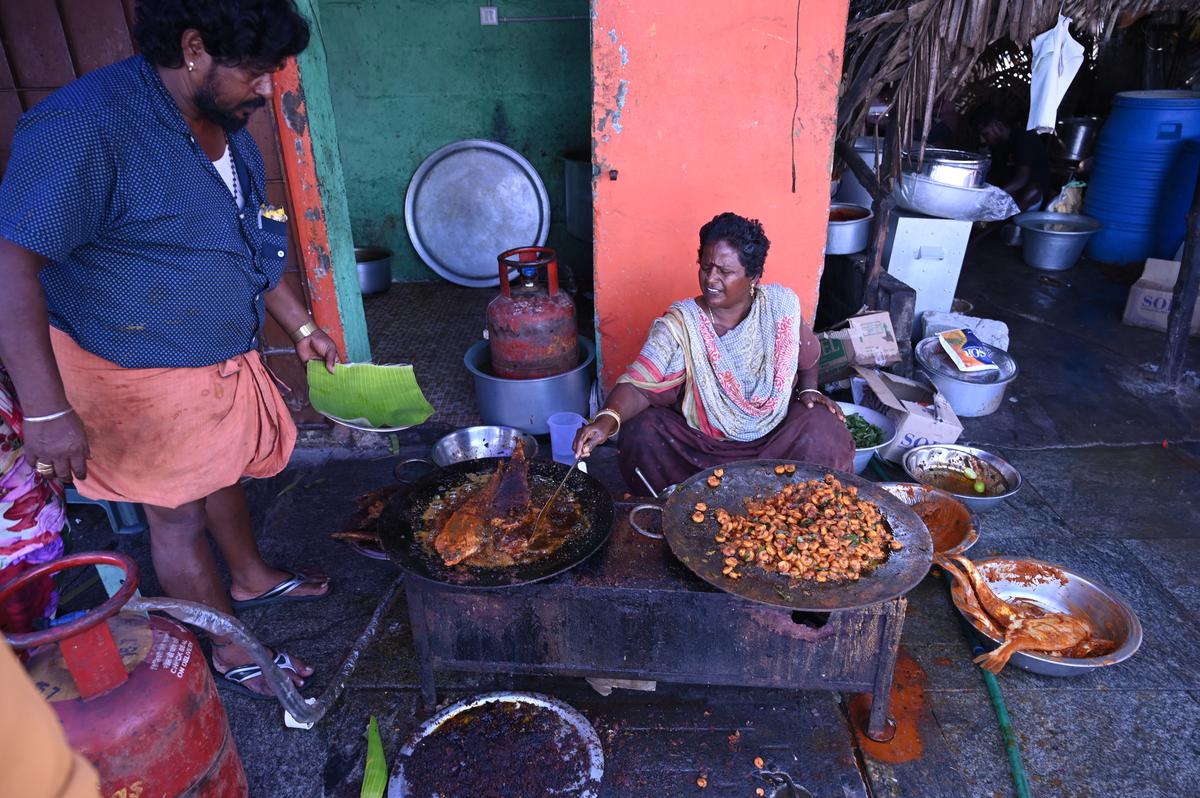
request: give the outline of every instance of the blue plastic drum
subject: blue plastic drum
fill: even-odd
[[[1185,217],[1191,203],[1191,192],[1175,186],[1185,181],[1191,150],[1184,147],[1191,141],[1200,140],[1200,91],[1140,91],[1119,93],[1097,142],[1094,171],[1085,197],[1084,212],[1102,221],[1104,228],[1090,239],[1088,256],[1104,263],[1134,263],[1149,257],[1172,257],[1182,240]],[[1193,164],[1190,183],[1194,190],[1196,172]]]

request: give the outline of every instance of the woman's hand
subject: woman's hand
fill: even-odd
[[[54,420],[43,422],[26,422],[23,426],[23,454],[31,468],[35,469],[39,463],[54,465],[54,475],[42,474],[47,477],[52,476],[62,480],[72,480],[73,476],[81,479],[86,478],[87,470],[86,462],[90,454],[85,432],[79,416],[73,412]]]
[[[813,390],[806,390],[799,394],[798,398],[804,404],[806,408],[811,409],[818,405],[825,407],[828,411],[832,413],[841,421],[845,421],[844,413],[838,403],[823,394]]]
[[[319,329],[297,342],[295,346],[297,356],[303,364],[311,360],[323,360],[329,373],[334,373],[334,366],[339,360],[336,344],[324,331]]]
[[[595,448],[606,442],[616,429],[616,422],[609,415],[603,415],[592,422],[580,428],[576,435],[573,446],[576,457],[582,459],[588,457]]]

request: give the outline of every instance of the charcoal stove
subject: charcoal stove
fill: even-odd
[[[859,608],[822,613],[795,612],[758,603],[717,590],[693,574],[673,556],[665,542],[641,536],[630,526],[624,505],[607,544],[579,566],[544,581],[495,589],[464,589],[409,573],[405,584],[424,703],[431,709],[437,702],[436,672],[447,671],[614,678],[712,685],[865,692],[874,696],[866,734],[880,741],[890,738],[889,695],[906,604],[901,597]]]

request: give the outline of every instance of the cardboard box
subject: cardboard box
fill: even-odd
[[[855,366],[886,366],[900,361],[900,354],[896,336],[889,313],[882,311],[876,311],[852,317],[817,336],[821,344],[821,353],[819,363],[819,382],[823,384],[843,379],[850,376]]]
[[[1181,262],[1147,258],[1142,276],[1132,287],[1128,296],[1123,318],[1124,324],[1163,331],[1167,329],[1168,317],[1172,303],[1174,287],[1177,281]],[[1190,334],[1194,336],[1200,334],[1200,301],[1193,311],[1190,326]]]
[[[931,386],[874,369],[860,367],[855,370],[866,383],[862,404],[883,413],[896,424],[897,434],[893,442],[879,451],[880,456],[893,462],[900,463],[908,449],[934,443],[955,443],[961,434],[963,427],[946,399]]]

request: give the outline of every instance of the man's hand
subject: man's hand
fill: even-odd
[[[60,418],[44,422],[26,422],[23,426],[23,454],[31,468],[36,468],[40,462],[54,466],[54,477],[63,480],[71,480],[75,478],[86,478],[87,470],[86,460],[91,456],[82,422],[78,415],[72,412]]]
[[[311,360],[323,360],[328,372],[333,374],[335,364],[340,361],[336,345],[330,337],[323,331],[318,329],[298,342],[295,347],[297,355],[302,363],[306,363]]]

